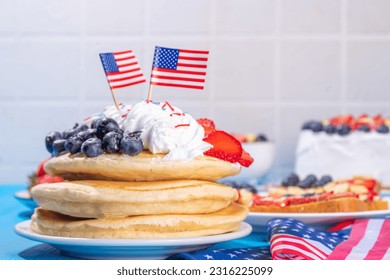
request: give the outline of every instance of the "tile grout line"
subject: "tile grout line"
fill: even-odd
[[[281,130],[280,132],[281,126],[280,124],[281,120],[281,100],[280,96],[281,92],[280,84],[281,78],[281,39],[280,41],[281,35],[281,13],[282,5],[281,0],[275,0],[275,26],[274,33],[275,31],[274,50],[274,91],[275,95],[274,100],[275,107],[274,116],[275,127],[274,128],[274,139],[281,139]],[[280,168],[281,162],[280,155],[276,155],[276,168]],[[277,146],[280,143],[276,143]]]
[[[81,17],[80,20],[80,27],[79,34],[81,58],[80,59],[80,71],[81,73],[79,77],[80,81],[80,93],[79,100],[82,106],[80,106],[80,111],[81,117],[83,117],[87,115],[85,111],[86,111],[86,109],[85,105],[87,100],[86,95],[87,95],[86,88],[86,83],[82,81],[86,81],[86,62],[85,55],[87,47],[86,44],[87,44],[86,37],[87,37],[86,32],[86,17],[87,15],[86,0],[82,0],[80,3],[80,9],[81,11],[79,16]]]
[[[347,46],[348,42],[347,41],[346,36],[348,32],[347,27],[347,16],[348,4],[347,0],[341,0],[340,5],[340,15],[341,13],[340,20],[340,73],[341,77],[340,78],[341,82],[340,87],[340,99],[341,109],[342,113],[346,113],[348,108],[347,104],[348,82],[347,74],[348,70],[347,61]]]
[[[216,40],[213,39],[217,37],[216,27],[217,15],[217,9],[216,5],[217,5],[216,1],[210,1],[209,4],[210,11],[209,18],[209,25],[210,31],[208,36],[210,41],[209,52],[210,50],[209,57],[209,62],[214,61],[210,58],[214,55],[213,50],[215,53],[216,47]],[[209,95],[207,99],[209,103],[207,107],[207,112],[213,120],[215,118],[216,106],[215,101],[216,91],[215,82],[213,81],[208,83]],[[210,77],[214,77],[214,81],[217,74],[215,59],[214,63],[211,68],[212,70],[208,70],[209,81],[210,81]],[[207,79],[207,75],[206,78]]]

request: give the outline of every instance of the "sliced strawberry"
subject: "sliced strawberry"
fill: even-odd
[[[44,164],[49,160],[47,159],[45,160],[44,160],[41,162],[40,163],[37,169],[36,174],[39,177],[43,176],[43,175],[47,173],[45,172],[44,168]]]
[[[234,163],[238,162],[242,155],[243,150],[240,142],[231,135],[223,131],[216,130],[208,135],[209,136],[203,140],[213,145],[214,146],[203,154],[217,158]]]
[[[208,137],[210,133],[214,132],[216,129],[214,121],[211,120],[207,118],[199,118],[201,119],[197,119],[197,122],[203,127],[205,131],[205,135],[204,138],[206,138]]]
[[[374,131],[378,126],[386,124],[385,123],[385,122],[381,114],[379,114],[374,117],[373,118],[372,124],[371,127]]]
[[[330,119],[330,123],[335,126],[342,125],[350,125],[353,120],[353,116],[351,115],[340,115],[342,116],[337,116],[333,118]]]
[[[363,114],[359,116],[359,117],[352,121],[351,125],[351,129],[354,130],[355,130],[362,126],[367,126],[371,127],[372,123],[372,119],[366,114]]]
[[[230,134],[234,137],[240,142],[243,143],[248,142],[248,139],[246,134]]]
[[[373,179],[365,179],[364,182],[365,187],[369,190],[373,190],[377,184],[377,181]]]
[[[49,183],[55,183],[62,182],[65,180],[62,177],[58,176],[53,176],[48,174],[44,174],[44,175],[38,178],[36,182],[37,186],[38,184]]]
[[[252,164],[254,160],[249,153],[244,150],[243,149],[242,155],[238,162],[239,163],[243,166],[245,167],[249,167]]]
[[[369,117],[368,114],[364,114],[366,113],[362,114],[357,118],[360,119],[365,119]]]

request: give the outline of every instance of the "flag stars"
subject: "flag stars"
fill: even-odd
[[[236,257],[237,255],[231,253],[227,254],[232,258]]]
[[[172,49],[166,48],[156,47],[156,50],[154,58],[153,65],[155,67],[169,69],[176,69],[177,67],[178,58],[179,54],[179,50],[177,49]]]
[[[213,256],[207,254],[203,256],[208,260],[211,259],[214,259]]]

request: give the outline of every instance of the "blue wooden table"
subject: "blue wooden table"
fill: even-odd
[[[52,260],[50,259],[60,260],[75,259],[75,258],[67,255],[55,248],[47,244],[32,241],[19,236],[14,231],[14,226],[18,223],[30,219],[32,211],[21,203],[14,197],[15,193],[26,189],[26,186],[22,185],[0,185],[0,223],[1,227],[0,238],[0,260],[21,260],[25,259],[30,260]],[[264,236],[257,233],[253,233],[246,237],[226,242],[219,243],[214,245],[209,249],[234,248],[243,248],[267,246],[268,244],[265,240]]]

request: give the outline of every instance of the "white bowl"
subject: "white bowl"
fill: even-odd
[[[249,153],[253,157],[254,161],[250,167],[246,168],[247,167],[242,167],[241,172],[237,175],[226,178],[229,180],[232,179],[250,179],[259,178],[265,175],[269,171],[273,164],[275,159],[275,143],[267,141],[268,142],[252,142],[242,143],[243,149]]]

